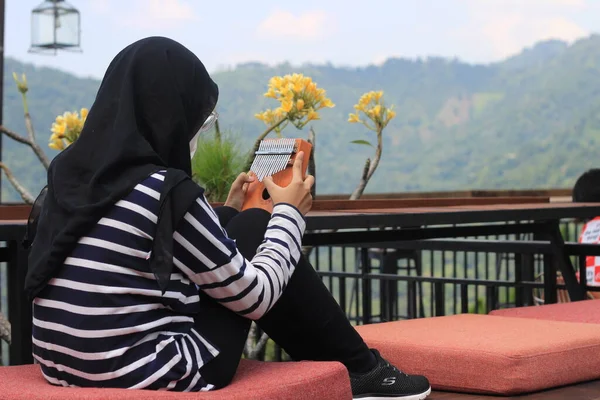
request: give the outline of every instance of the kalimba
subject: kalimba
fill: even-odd
[[[252,208],[262,208],[269,212],[273,211],[273,204],[268,192],[264,186],[263,179],[268,176],[272,176],[273,182],[282,187],[286,187],[291,182],[293,175],[293,171],[292,167],[297,155],[300,151],[304,152],[302,170],[305,177],[312,148],[310,143],[302,139],[286,138],[278,138],[276,139],[266,139],[261,141],[250,169],[257,179],[251,183],[246,194],[245,201],[241,210]]]

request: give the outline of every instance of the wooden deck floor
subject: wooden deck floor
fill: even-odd
[[[600,400],[600,380],[589,382],[557,389],[520,396],[508,397],[460,394],[444,392],[433,392],[426,400],[504,400],[502,399],[510,400],[514,399],[531,400]]]

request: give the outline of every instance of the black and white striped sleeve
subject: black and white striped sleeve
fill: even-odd
[[[235,241],[227,236],[214,211],[202,195],[188,211],[174,235],[174,265],[189,277],[204,292],[231,310],[247,318],[254,320],[259,319],[274,306],[287,284],[297,264],[301,254],[301,241],[305,228],[305,220],[295,207],[285,204],[279,204],[275,206],[262,243],[252,260],[246,260],[238,250]]]

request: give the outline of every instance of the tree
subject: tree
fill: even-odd
[[[355,190],[350,197],[350,201],[361,197],[368,183],[378,166],[381,158],[383,147],[383,131],[396,114],[392,109],[393,107],[387,108],[383,102],[383,91],[372,91],[362,95],[358,102],[354,107],[357,113],[351,113],[347,122],[354,123],[362,123],[367,129],[376,132],[377,144],[373,161],[369,158],[366,161],[362,176]],[[352,143],[373,146],[369,141],[360,139],[352,141]],[[361,120],[361,113],[368,118]]]
[[[0,133],[1,133],[18,142],[29,146],[35,154],[44,168],[48,169],[50,163],[48,158],[42,148],[37,143],[31,117],[29,110],[27,98],[28,86],[25,74],[19,79],[16,73],[12,73],[17,89],[21,94],[23,105],[25,124],[27,131],[27,136],[21,135],[11,130],[3,125],[0,125]],[[67,113],[63,116],[60,116],[57,121],[53,126],[53,134],[50,145],[51,148],[57,148],[59,141],[61,146],[65,145],[58,132],[62,131],[62,135],[75,135],[74,129],[70,129],[73,125],[82,126],[85,119],[84,115],[81,120],[76,114]],[[0,161],[0,166],[6,177],[13,187],[20,195],[24,202],[31,205],[35,200],[28,190],[22,185],[14,175],[9,167],[4,163]],[[0,338],[10,344],[11,342],[11,324],[0,312]],[[82,109],[82,114],[87,115],[87,110]]]
[[[318,86],[310,77],[295,73],[282,76],[275,76],[270,79],[265,97],[275,99],[281,104],[276,109],[269,109],[254,116],[268,125],[266,129],[256,140],[252,151],[248,156],[244,170],[249,171],[254,160],[255,154],[261,143],[270,133],[275,132],[278,137],[282,137],[282,131],[290,124],[301,130],[310,122],[320,119],[319,110],[326,108],[332,108],[336,105],[326,96],[326,91]],[[259,333],[258,326],[253,322],[251,326],[244,350],[244,354],[247,358],[256,359],[261,355],[269,339],[267,333]],[[309,168],[315,173],[314,156],[314,147],[309,157]],[[308,141],[314,146],[315,130],[311,127]]]

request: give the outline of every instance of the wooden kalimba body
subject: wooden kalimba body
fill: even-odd
[[[250,169],[257,179],[251,183],[248,189],[242,210],[253,208],[262,208],[269,212],[273,211],[273,203],[271,198],[263,183],[263,179],[268,176],[272,176],[273,182],[282,187],[286,187],[291,182],[293,175],[293,171],[292,167],[297,155],[300,151],[304,152],[302,170],[305,178],[312,147],[311,144],[303,139],[283,138],[276,139],[264,139],[260,144]]]

